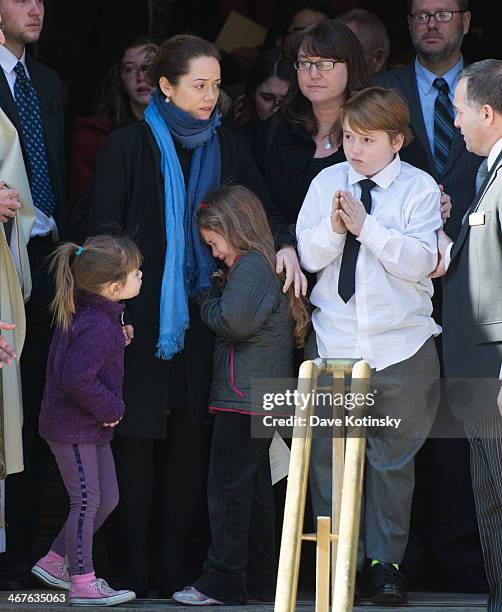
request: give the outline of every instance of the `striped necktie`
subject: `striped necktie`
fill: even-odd
[[[434,163],[436,172],[439,177],[443,175],[451,144],[455,134],[453,107],[449,97],[449,88],[447,82],[442,78],[436,78],[432,84],[438,91],[435,102],[434,109]]]

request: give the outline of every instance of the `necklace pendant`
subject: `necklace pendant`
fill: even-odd
[[[333,147],[333,145],[330,140],[329,137],[325,137],[323,145],[325,150],[331,150]]]

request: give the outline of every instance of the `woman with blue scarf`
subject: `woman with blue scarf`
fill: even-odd
[[[212,44],[192,35],[174,36],[162,45],[150,69],[150,79],[156,86],[143,121],[112,132],[99,155],[91,201],[89,234],[116,231],[132,235],[144,255],[142,293],[128,303],[128,317],[134,329],[134,340],[126,351],[124,392],[127,414],[118,428],[114,450],[120,489],[119,519],[121,536],[119,556],[125,581],[140,596],[147,591],[153,571],[157,576],[157,586],[162,595],[169,595],[191,581],[185,570],[186,540],[205,501],[208,460],[208,398],[211,379],[213,335],[203,324],[194,298],[207,291],[215,264],[208,248],[202,243],[195,220],[198,208],[208,192],[226,181],[244,184],[264,202],[268,202],[268,192],[243,137],[220,125],[220,70],[218,52]],[[200,561],[204,560],[206,542],[200,542]],[[294,265],[287,271],[298,277],[299,268]],[[194,546],[190,545],[190,562],[194,562]],[[150,567],[153,556],[158,564]]]

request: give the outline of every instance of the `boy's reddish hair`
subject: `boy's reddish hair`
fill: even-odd
[[[370,87],[357,92],[341,106],[341,120],[342,126],[346,120],[352,130],[364,133],[376,131],[385,131],[392,139],[400,134],[404,136],[404,146],[410,143],[413,137],[409,124],[410,120],[409,110],[405,101],[397,90],[378,87]]]

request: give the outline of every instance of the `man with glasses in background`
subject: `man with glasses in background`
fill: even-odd
[[[461,50],[464,37],[469,30],[471,16],[467,0],[407,0],[408,24],[413,45],[417,53],[415,60],[409,65],[377,75],[375,79],[379,85],[398,89],[408,103],[415,140],[401,152],[401,158],[431,174],[451,197],[452,207],[450,218],[446,220],[445,231],[454,241],[459,233],[463,217],[470,205],[476,192],[476,178],[481,158],[467,151],[459,130],[454,127],[453,95],[459,74],[464,66]],[[464,439],[431,439],[424,446],[417,458],[417,482],[414,501],[415,516],[425,527],[431,541],[421,543],[432,551],[436,567],[429,566],[430,577],[436,576],[438,588],[449,588],[475,591],[487,589],[474,507],[469,466],[469,445]],[[441,323],[442,298],[440,282],[435,282],[433,304],[435,321]],[[407,556],[410,570],[418,563],[418,552],[411,540]],[[439,335],[437,345],[442,365],[441,337]]]

